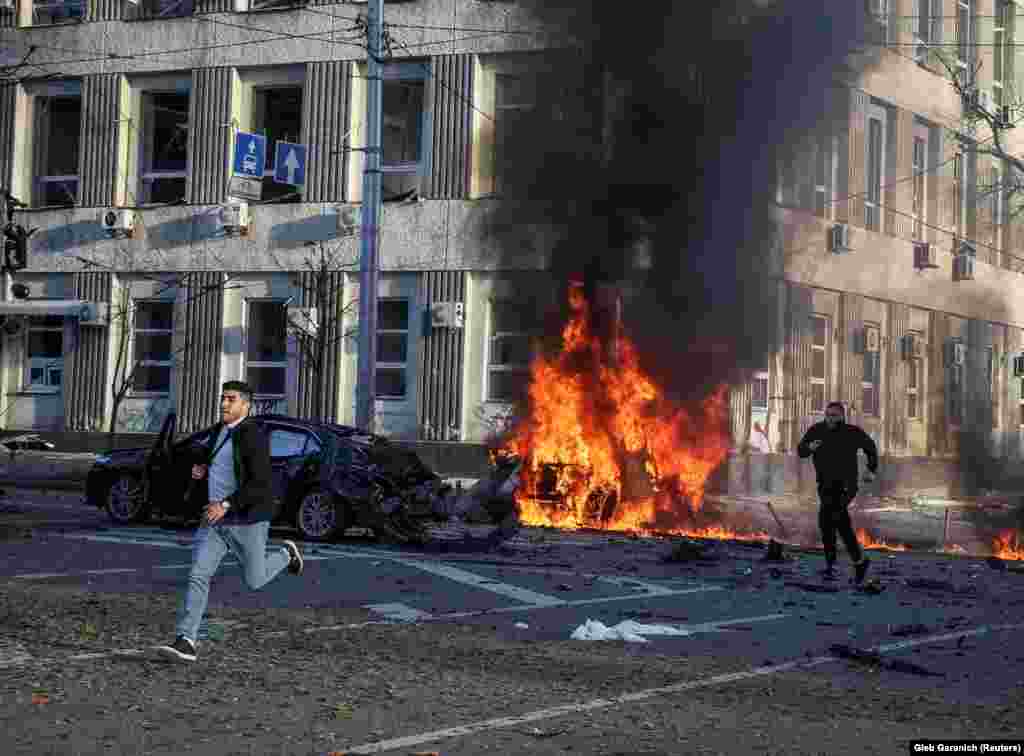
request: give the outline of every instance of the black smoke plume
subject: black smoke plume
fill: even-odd
[[[846,0],[826,3],[729,1],[696,3],[650,0],[627,4],[600,1],[526,0],[534,15],[569,49],[549,57],[533,116],[518,116],[530,137],[498,142],[508,165],[491,231],[504,241],[502,267],[516,269],[524,227],[552,226],[557,238],[549,267],[559,285],[582,279],[590,290],[603,283],[625,284],[624,328],[638,347],[643,367],[671,395],[684,400],[700,398],[722,382],[745,380],[749,371],[764,368],[777,346],[778,284],[782,263],[774,205],[776,161],[809,135],[846,117],[850,81],[856,69],[870,64],[872,45],[864,5]],[[556,348],[559,316],[544,330]]]

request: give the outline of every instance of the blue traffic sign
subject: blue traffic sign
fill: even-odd
[[[300,187],[304,186],[306,170],[306,145],[277,141],[276,146],[274,168],[274,182]]]
[[[250,178],[262,178],[266,159],[266,139],[264,135],[239,132],[236,135],[233,165],[233,173],[238,176]]]

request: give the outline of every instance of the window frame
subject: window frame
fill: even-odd
[[[515,303],[513,298],[491,298],[488,302],[484,366],[485,380],[483,401],[494,404],[512,404],[516,403],[516,398],[495,398],[492,394],[492,372],[513,373],[522,373],[525,379],[524,386],[528,384],[530,372],[530,363],[496,363],[492,361],[495,339],[500,338],[518,337],[529,338],[529,331],[494,331],[497,319],[495,315],[495,305]]]
[[[888,115],[885,108],[871,102],[866,108],[865,113],[864,149],[865,179],[864,196],[864,228],[881,233],[885,227],[884,206],[885,202],[886,164],[888,138],[887,127]],[[878,135],[877,156],[874,152],[873,126],[878,123]]]
[[[264,113],[257,113],[257,103],[266,91],[296,90],[299,94],[298,121],[298,130],[293,134],[286,133],[291,139],[282,138],[278,141],[298,143],[303,143],[305,125],[303,121],[306,93],[304,80],[294,81],[256,81],[251,84],[251,109],[250,115],[251,130],[255,133],[262,133],[266,138],[266,161],[263,172],[263,192],[261,203],[278,204],[304,201],[305,187],[298,187],[274,182],[276,146],[278,139],[272,139],[266,132],[266,99],[263,100]],[[285,188],[282,196],[267,199],[266,194],[268,186]]]
[[[931,128],[915,119],[912,130],[912,141],[911,160],[912,164],[911,211],[913,218],[913,238],[920,241],[925,239],[925,230],[928,225],[928,172],[929,152],[931,145]],[[920,162],[917,161],[920,152]]]
[[[128,348],[132,357],[133,370],[136,365],[147,367],[168,367],[168,381],[166,390],[152,389],[135,390],[133,380],[130,395],[136,397],[164,397],[170,395],[174,381],[173,371],[174,353],[173,341],[174,337],[174,300],[154,298],[139,298],[133,300],[131,309],[132,315],[132,326]],[[139,360],[136,353],[137,337],[140,333],[166,335],[170,337],[170,346],[167,356],[167,360]],[[140,329],[136,327],[136,319],[140,305],[151,305],[153,304],[169,306],[170,310],[170,327],[165,329]]]
[[[975,44],[977,30],[975,11],[972,0],[956,0],[956,15],[954,20],[956,43],[955,47],[958,67],[964,71],[966,80],[964,84],[972,84],[974,76],[972,68],[976,53]],[[964,35],[963,28],[965,19],[967,29]]]
[[[63,93],[45,92],[33,96],[33,137],[35,141],[30,201],[33,208],[41,208],[74,207],[78,202],[80,183],[79,165],[74,174],[52,174],[46,173],[49,154],[46,150],[51,142],[50,135],[53,123],[52,102],[59,100],[75,100],[78,104],[78,122],[74,131],[77,142],[76,151],[80,160],[83,103],[80,89],[74,86],[74,90]],[[68,184],[73,182],[75,191],[70,202],[55,204],[45,204],[43,200],[44,192],[41,184]]]
[[[881,360],[882,352],[881,348],[875,352],[869,352],[865,347],[863,357],[863,366],[861,386],[861,411],[864,416],[875,417],[880,417],[881,413],[880,397],[881,393]],[[865,323],[865,345],[867,338],[867,330],[873,330],[878,333],[879,345],[881,337],[880,324],[876,323]],[[864,401],[867,391],[871,392],[871,402]]]
[[[770,403],[770,372],[767,370],[759,370],[754,373],[751,382],[751,410],[768,410]],[[754,386],[763,383],[764,389],[764,399],[763,403],[757,401],[756,397],[758,393]]]
[[[833,135],[827,134],[818,136],[815,145],[813,188],[814,192],[814,213],[819,217],[830,221],[834,217],[835,209],[835,188],[837,180],[838,146],[838,138]],[[819,170],[822,166],[822,155],[827,155],[827,162],[824,166],[824,171]],[[825,184],[818,183],[824,172]]]
[[[191,138],[192,125],[189,121],[191,116],[192,96],[191,86],[171,85],[164,88],[158,85],[139,90],[139,127],[133,130],[138,134],[137,157],[137,175],[135,183],[135,190],[139,205],[163,205],[172,203],[152,200],[154,182],[164,180],[181,180],[184,186],[181,201],[187,200],[189,169],[189,145]],[[157,106],[152,103],[153,96],[172,95],[184,96],[186,100],[185,126],[186,138],[184,149],[187,162],[182,170],[153,170],[157,146],[154,142],[154,132],[156,120],[151,114]]]
[[[26,7],[25,12],[21,15],[23,27],[47,27],[83,23],[88,13],[88,0],[50,0],[46,2],[37,2],[33,0],[24,0]],[[63,8],[76,8],[81,12],[77,16],[69,14],[55,21],[51,12],[49,21],[37,21],[37,14],[39,9],[44,6],[50,9]]]
[[[254,393],[253,400],[270,400],[279,401],[287,398],[288,388],[288,338],[286,305],[287,299],[280,297],[247,297],[244,301],[244,331],[242,355],[243,359],[243,374],[251,385],[256,386],[249,378],[248,372],[250,367],[266,369],[282,369],[284,378],[282,382],[283,388],[282,393]],[[253,313],[252,304],[276,304],[280,308],[282,320],[285,324],[284,331],[284,342],[281,354],[282,360],[250,360],[249,352],[252,336],[251,320]]]
[[[906,408],[906,418],[910,420],[919,422],[923,420],[923,414],[920,399],[924,394],[922,385],[923,381],[923,373],[924,361],[920,358],[911,356],[907,359],[908,371],[906,386],[907,403]],[[906,337],[915,340],[923,339],[923,334],[919,331],[909,331]],[[916,410],[911,414],[911,406]],[[913,406],[910,400],[913,396]]]
[[[946,414],[948,426],[955,429],[962,426],[964,419],[965,403],[966,397],[965,374],[966,364],[951,363],[945,366],[946,374],[945,397]],[[967,344],[962,339],[955,337],[949,341],[953,344],[962,343]]]
[[[387,63],[382,67],[382,119],[384,90],[390,82],[420,82],[423,91],[421,108],[419,118],[419,131],[416,150],[418,159],[412,162],[407,161],[388,164],[382,147],[380,164],[382,187],[388,176],[411,176],[418,192],[426,175],[429,164],[430,139],[428,132],[429,90],[427,83],[432,74],[429,61],[417,62]]]
[[[810,389],[809,409],[811,414],[823,414],[829,401],[829,372],[830,368],[831,320],[828,316],[815,313],[809,316],[812,324],[811,331],[810,349],[812,355],[810,373],[808,377]],[[823,353],[823,376],[814,376],[814,360],[813,355],[817,350]],[[821,321],[824,326],[824,345],[815,344],[815,322]],[[820,409],[815,409],[814,396],[815,387],[819,385],[822,386],[822,400]]]
[[[410,398],[409,383],[409,369],[410,361],[409,356],[411,344],[412,298],[408,296],[389,296],[385,297],[378,297],[378,312],[376,336],[378,340],[376,353],[377,359],[374,368],[374,374],[375,398],[383,401],[406,401]],[[406,329],[384,329],[380,327],[381,320],[380,309],[383,303],[392,301],[401,301],[406,303]],[[379,338],[383,335],[405,335],[405,362],[384,362],[380,360]],[[376,379],[380,370],[402,371],[404,375],[404,393],[400,395],[384,395],[379,392],[380,382]]]
[[[941,0],[917,0],[918,16],[916,20],[917,24],[914,30],[915,60],[922,65],[927,65],[928,57],[932,47],[939,45],[941,41],[942,19],[942,9]]]
[[[22,391],[29,393],[46,393],[55,394],[61,392],[64,384],[64,333],[66,321],[64,317],[52,315],[40,315],[36,316],[28,316],[25,323],[24,348],[24,369],[22,379]],[[31,357],[31,336],[33,332],[60,333],[61,353],[60,358],[44,357]],[[40,366],[43,370],[45,380],[41,383],[32,382],[32,369]],[[51,370],[54,366],[58,367],[61,376],[60,383],[54,384],[50,383]],[[60,325],[41,325],[39,321],[47,318],[60,319]]]
[[[129,21],[140,21],[159,20],[177,18],[187,18],[195,15],[196,5],[196,0],[148,0],[140,0],[131,13],[126,13],[124,20]],[[187,7],[188,11],[178,12],[170,12],[158,9],[161,4],[167,4],[173,9],[183,6]]]

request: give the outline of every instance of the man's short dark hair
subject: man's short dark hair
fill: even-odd
[[[238,380],[230,380],[222,383],[222,391],[233,391],[239,393],[242,399],[251,404],[254,391],[247,382]]]
[[[830,401],[826,406],[826,410],[833,408],[838,408],[843,414],[845,417],[845,406],[842,402],[836,401]]]

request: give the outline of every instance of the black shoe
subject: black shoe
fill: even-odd
[[[304,560],[296,544],[290,540],[284,540],[283,543],[289,554],[289,561],[287,568],[290,573],[296,575],[301,575],[304,567]]]
[[[168,646],[159,646],[156,650],[160,655],[175,661],[192,662],[196,661],[196,648],[193,643],[183,636],[178,635],[173,644]]]
[[[863,556],[861,561],[855,565],[855,573],[854,582],[859,585],[863,583],[866,574],[870,563],[869,559]]]
[[[821,571],[820,576],[825,580],[836,580],[838,576],[834,566],[828,564],[825,569]]]

